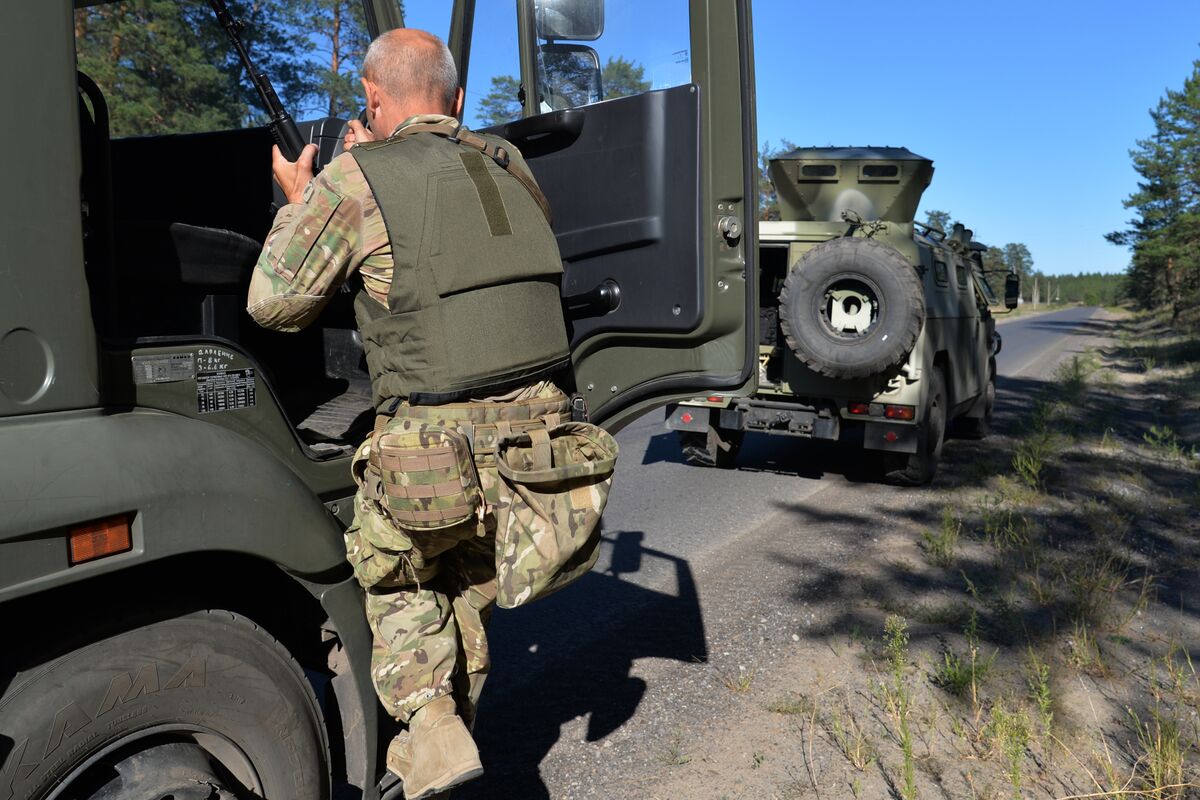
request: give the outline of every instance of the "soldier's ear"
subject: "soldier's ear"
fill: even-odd
[[[370,118],[373,119],[378,115],[381,102],[381,92],[379,86],[365,78],[360,78],[363,87],[366,100],[366,106]]]
[[[453,116],[461,120],[463,116],[465,93],[463,87],[457,88],[452,115]]]

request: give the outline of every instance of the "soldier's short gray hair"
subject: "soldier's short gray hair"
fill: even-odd
[[[363,63],[363,75],[393,97],[399,99],[408,96],[417,95],[444,101],[448,113],[452,111],[456,98],[458,78],[455,62],[445,42],[433,34],[415,29],[401,28],[386,32],[372,41],[367,50]]]

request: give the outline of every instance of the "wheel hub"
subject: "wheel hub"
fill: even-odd
[[[50,800],[237,800],[259,796],[259,781],[252,767],[237,748],[224,738],[201,732],[185,734],[145,731],[104,749],[71,773],[51,795]]]
[[[878,319],[879,302],[873,290],[864,283],[854,280],[841,280],[829,287],[824,294],[823,317],[831,332],[841,338],[860,338],[870,333]]]

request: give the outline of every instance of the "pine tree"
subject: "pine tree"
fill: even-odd
[[[647,91],[651,88],[651,82],[645,79],[644,72],[644,67],[636,62],[618,56],[608,58],[602,70],[602,85],[605,99],[610,99],[633,95]]]
[[[1132,248],[1132,259],[1127,272],[1126,293],[1140,306],[1146,308],[1167,304],[1176,318],[1185,307],[1195,305],[1200,289],[1200,61],[1196,61],[1181,91],[1169,90],[1150,113],[1155,133],[1139,141],[1130,154],[1139,177],[1138,188],[1123,204],[1137,213],[1128,229],[1107,234],[1106,239],[1115,244]]]

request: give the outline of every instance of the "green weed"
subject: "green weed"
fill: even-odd
[[[1048,738],[1052,735],[1053,713],[1053,701],[1049,681],[1049,666],[1030,648],[1028,652],[1028,661],[1027,684],[1029,691],[1029,697],[1036,707],[1043,737]]]
[[[979,653],[980,649],[978,635],[978,615],[972,608],[964,633],[967,644],[967,654],[965,658],[948,648],[943,654],[943,659],[933,679],[934,683],[952,695],[960,697],[970,696],[973,707],[978,708],[979,698],[979,687],[990,671],[996,658],[996,652],[986,659],[980,659]]]
[[[837,708],[831,713],[826,723],[827,730],[835,743],[846,759],[859,771],[864,771],[874,762],[875,756],[874,747],[851,710],[847,706],[844,716]]]
[[[1025,752],[1030,740],[1030,725],[1028,716],[1024,710],[1009,712],[1003,702],[997,702],[992,708],[985,734],[1004,761],[1008,778],[1013,788],[1013,797],[1020,800],[1022,783],[1022,766]]]
[[[801,694],[793,694],[786,697],[773,701],[767,705],[767,709],[773,713],[784,715],[809,715],[815,708],[815,704],[808,696]]]
[[[1102,655],[1097,642],[1086,622],[1076,621],[1072,637],[1068,641],[1068,658],[1071,664],[1081,671],[1090,672],[1103,672],[1103,662]]]
[[[1143,439],[1155,454],[1163,458],[1176,461],[1195,457],[1195,448],[1190,449],[1182,442],[1177,434],[1170,426],[1164,425],[1160,427],[1156,425],[1152,425],[1149,431],[1143,434]]]
[[[1077,403],[1086,391],[1088,378],[1098,367],[1094,358],[1090,356],[1081,357],[1076,354],[1068,361],[1059,366],[1055,373],[1055,380],[1059,383],[1061,395],[1071,403]]]
[[[884,640],[888,666],[891,678],[891,686],[883,685],[883,692],[888,711],[897,725],[897,736],[903,755],[901,797],[905,800],[916,800],[915,763],[913,753],[913,738],[910,726],[910,719],[912,700],[906,677],[909,639],[906,622],[902,617],[891,615],[885,621]]]
[[[1148,797],[1174,800],[1182,797],[1185,788],[1184,773],[1184,754],[1187,748],[1182,738],[1179,726],[1174,720],[1164,717],[1157,709],[1153,709],[1149,721],[1143,723],[1134,710],[1126,710],[1136,731],[1141,754],[1136,763],[1142,787]]]
[[[1036,434],[1018,443],[1012,459],[1012,466],[1021,482],[1031,489],[1037,491],[1044,490],[1047,468],[1047,461],[1053,453],[1052,434]]]
[[[962,529],[962,522],[955,517],[953,510],[950,506],[943,507],[940,529],[935,533],[926,530],[922,534],[925,553],[931,562],[938,566],[949,567],[954,561],[955,553]]]
[[[658,762],[665,766],[680,766],[688,763],[692,760],[690,755],[684,752],[682,732],[681,728],[676,728],[665,746],[657,755]]]

